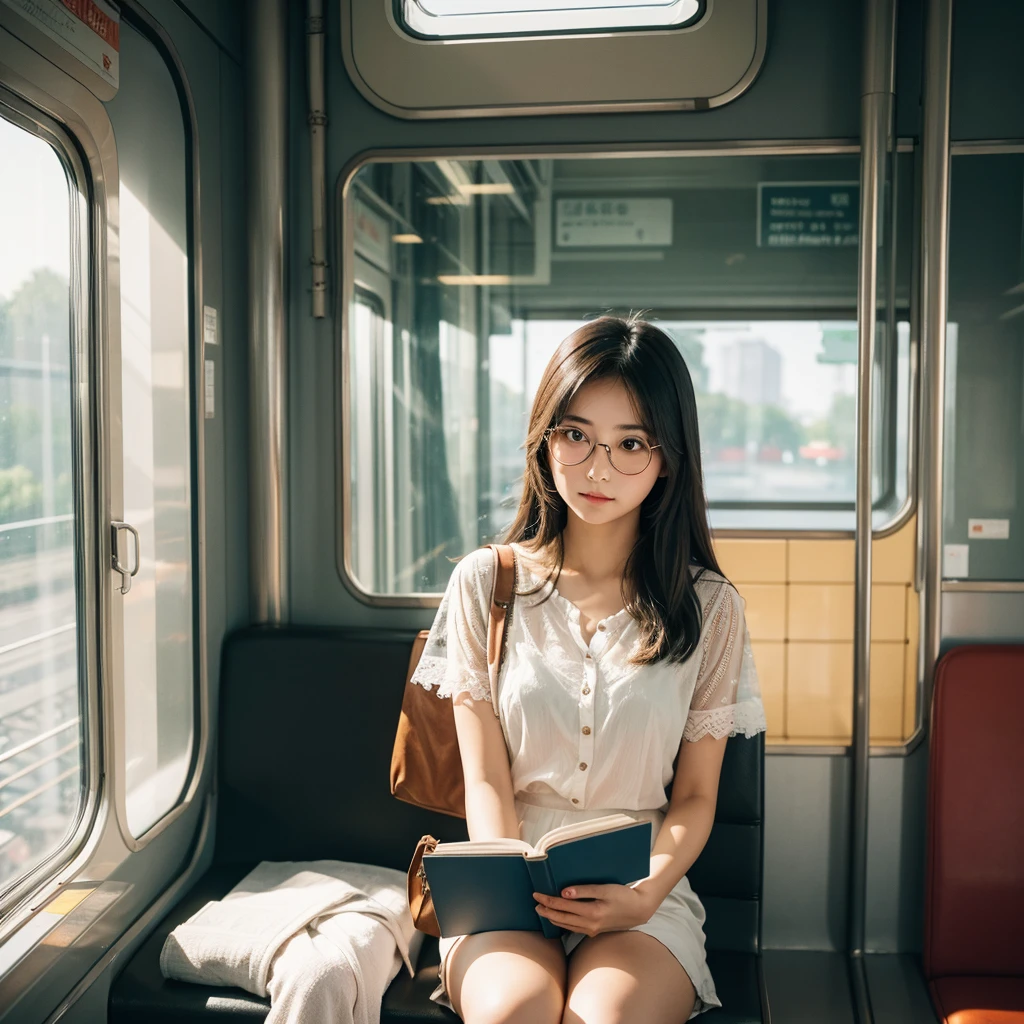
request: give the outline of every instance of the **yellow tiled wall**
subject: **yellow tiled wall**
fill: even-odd
[[[763,692],[770,742],[819,743],[848,742],[851,730],[854,621],[854,544],[853,540],[751,539],[719,539],[714,545],[724,573],[736,584],[746,603],[746,617]],[[909,737],[915,726],[918,634],[918,601],[913,586],[916,525],[913,519],[895,533],[874,542],[872,555],[871,734],[872,743],[898,743]]]

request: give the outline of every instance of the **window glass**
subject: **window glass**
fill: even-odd
[[[124,519],[140,532],[141,566],[124,601],[124,676],[127,820],[133,835],[139,836],[177,804],[189,773],[192,752],[195,678],[192,519],[191,336],[189,326],[185,136],[179,100],[172,80],[155,49],[141,37],[122,51],[122,73],[136,84],[120,91],[108,107],[115,130],[120,174],[120,227],[121,347]],[[131,77],[129,58],[147,64]]]
[[[704,13],[705,0],[550,0],[541,4],[524,0],[484,0],[471,4],[461,0],[397,0],[396,11],[401,22],[413,34],[435,38],[556,33],[647,28],[680,28],[695,23]]]
[[[46,142],[0,116],[0,350],[0,893],[50,855],[70,836],[84,798],[84,702],[80,684],[76,598],[75,444],[72,429],[71,307],[69,286],[72,206],[68,179],[59,157]]]
[[[944,549],[944,578],[1018,581],[1024,579],[1024,253],[1021,227],[1024,215],[1024,153],[954,155],[951,167],[947,351],[945,392]]]
[[[431,593],[443,589],[454,557],[501,533],[513,517],[520,488],[527,417],[542,370],[558,343],[586,319],[604,312],[643,310],[673,337],[688,365],[697,395],[707,492],[716,528],[852,530],[855,493],[856,324],[858,156],[793,156],[581,158],[550,160],[449,160],[367,164],[348,187],[347,228],[357,283],[372,271],[381,300],[373,314],[356,291],[349,318],[347,359],[349,480],[352,495],[350,544],[361,537],[357,579],[362,589],[381,594]],[[881,322],[873,401],[876,437],[873,466],[876,523],[890,521],[906,495],[907,395],[909,391],[909,264],[895,267],[895,337],[889,345]],[[382,472],[392,488],[378,482],[372,507],[364,491]],[[900,209],[897,220],[909,237],[910,209]]]

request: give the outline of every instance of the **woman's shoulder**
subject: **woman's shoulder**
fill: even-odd
[[[719,604],[724,601],[732,603],[742,610],[743,602],[734,584],[717,572],[702,566],[694,564],[690,567],[696,593],[706,614],[711,607]]]
[[[494,554],[489,547],[485,546],[473,550],[460,557],[455,563],[452,574],[452,584],[466,589],[489,588],[493,577],[495,563]]]

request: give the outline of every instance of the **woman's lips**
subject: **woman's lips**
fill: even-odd
[[[589,493],[581,492],[581,496],[587,500],[595,504],[603,504],[615,499],[610,497]]]

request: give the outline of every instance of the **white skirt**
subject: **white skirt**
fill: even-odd
[[[706,960],[703,926],[705,915],[704,907],[684,876],[665,898],[650,920],[632,929],[652,936],[662,943],[677,959],[694,986],[697,997],[691,1017],[712,1008],[721,1006]],[[665,815],[660,810],[642,811],[611,809],[589,810],[569,810],[559,807],[542,806],[516,798],[516,809],[520,822],[520,835],[526,842],[533,843],[549,830],[567,824],[583,821],[613,813],[623,813],[637,820],[652,822],[652,846]],[[453,1010],[446,989],[448,960],[455,948],[465,936],[450,936],[440,940],[439,983],[430,999]],[[561,940],[567,956],[586,937],[578,933],[565,933]]]

